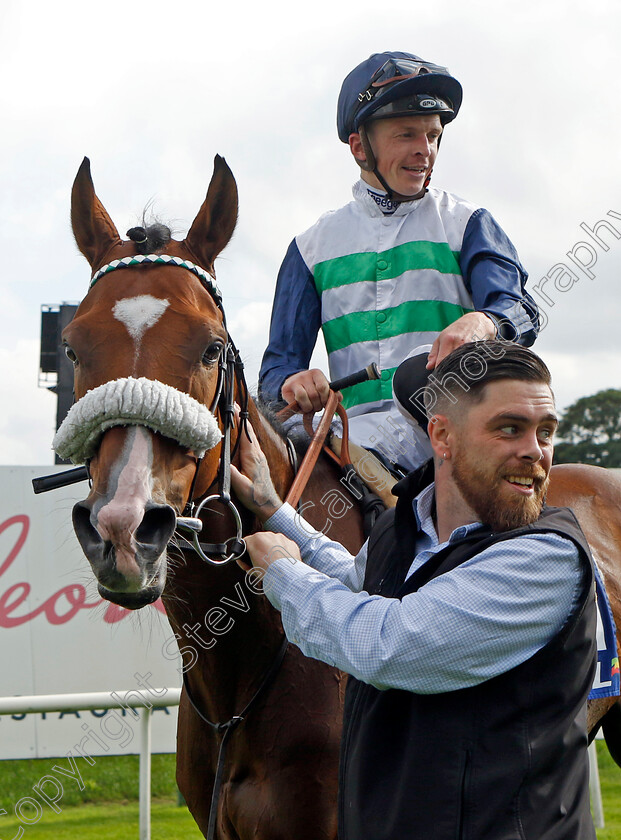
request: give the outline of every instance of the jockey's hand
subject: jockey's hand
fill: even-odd
[[[318,369],[311,369],[305,371],[301,371],[287,378],[283,384],[281,390],[283,400],[290,404],[296,400],[302,413],[313,411],[318,412],[324,408],[329,397],[330,388],[328,380],[322,371]]]
[[[296,543],[279,533],[265,532],[258,532],[246,537],[247,554],[250,558],[253,567],[265,570],[277,559],[284,558],[290,561],[301,560],[299,549]],[[238,561],[239,566],[246,569],[250,567],[246,563]]]
[[[240,469],[231,463],[231,482],[233,490],[241,502],[263,522],[269,518],[282,505],[282,501],[279,497],[273,485],[267,460],[259,444],[252,426],[248,420],[247,428],[250,441],[244,429],[240,429],[240,443],[239,447]]]
[[[463,344],[469,342],[496,338],[496,327],[491,318],[481,312],[471,312],[464,315],[443,330],[433,344],[428,358],[427,369],[433,369],[451,352]]]

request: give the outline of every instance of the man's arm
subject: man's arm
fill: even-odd
[[[555,534],[540,534],[502,541],[400,600],[360,592],[366,563],[366,544],[357,558],[298,520],[290,506],[283,506],[273,487],[267,463],[250,425],[247,438],[243,431],[240,443],[241,471],[231,466],[232,487],[239,499],[265,523],[281,527],[288,535],[262,532],[245,538],[252,565],[264,570],[264,592],[280,612],[287,635],[308,656],[327,662],[379,688],[398,688],[420,693],[437,693],[474,685],[517,666],[535,653],[559,631],[577,603],[582,577],[578,550],[572,542]],[[305,560],[316,568],[300,561],[300,548]]]
[[[267,569],[263,582],[265,594],[281,614],[287,636],[309,657],[320,659],[380,689],[396,688],[419,693],[439,693],[475,685],[511,669],[532,656],[558,633],[576,605],[581,587],[582,573],[578,551],[572,542],[553,534],[539,534],[497,544],[461,566],[429,582],[417,592],[400,600],[352,592],[334,579],[320,573],[293,558],[271,556],[264,543],[256,553],[251,546],[254,564]],[[280,536],[263,534],[276,542]]]
[[[479,208],[470,218],[463,239],[460,261],[462,273],[472,296],[475,309],[490,316],[499,328],[499,337],[528,346],[533,344],[539,332],[539,316],[537,304],[526,291],[527,274],[521,264],[515,248],[506,234],[487,210]]]
[[[476,311],[463,316],[444,330],[436,340],[429,355],[428,368],[433,368],[448,354],[463,343],[497,337],[517,342],[526,346],[533,345],[539,330],[539,317],[537,305],[525,289],[528,275],[523,268],[513,244],[488,211],[480,208],[472,214],[465,231],[460,256],[460,265],[466,286],[471,294]]]
[[[277,533],[252,535],[245,539],[250,550],[260,554],[271,553],[270,557],[302,558],[327,575],[336,578],[353,591],[359,591],[363,584],[366,565],[366,543],[355,558],[340,544],[333,541],[314,528],[296,511],[280,499],[272,483],[269,466],[256,438],[252,425],[248,423],[245,431],[241,430],[239,451],[240,469],[231,464],[232,488],[239,500],[261,520],[266,528]]]
[[[311,273],[303,259],[294,240],[290,245],[279,272],[273,303],[269,342],[264,354],[259,375],[259,395],[265,401],[279,401],[282,397],[281,390],[284,380],[301,371],[307,371],[321,324],[321,304]]]

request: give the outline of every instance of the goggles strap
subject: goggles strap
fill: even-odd
[[[370,172],[374,172],[376,168],[376,160],[364,125],[359,126],[359,134],[364,153],[365,153],[365,160],[356,159],[357,162],[362,169]]]

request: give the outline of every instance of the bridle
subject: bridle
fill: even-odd
[[[198,475],[204,457],[196,458],[196,466],[187,502],[182,515],[177,516],[177,529],[204,562],[216,566],[222,566],[241,557],[247,551],[242,534],[242,518],[230,496],[230,465],[239,445],[240,435],[247,432],[249,393],[244,373],[244,366],[239,352],[228,332],[221,294],[211,273],[188,260],[164,254],[147,254],[123,258],[102,266],[93,274],[89,288],[93,287],[100,278],[116,270],[144,265],[165,265],[183,268],[193,273],[200,281],[220,311],[227,340],[218,357],[218,378],[215,393],[209,411],[214,414],[218,411],[222,419],[222,440],[217,482],[218,490],[202,499],[197,503],[194,498]],[[212,502],[219,502],[232,513],[235,524],[235,535],[221,543],[201,543],[199,537],[202,527],[200,514],[205,506]],[[88,460],[83,465],[58,473],[33,479],[33,489],[37,494],[82,481],[91,480]],[[239,432],[235,446],[231,453],[231,432],[235,424],[235,386],[236,382],[238,386],[239,416]]]
[[[240,435],[247,432],[249,392],[244,374],[244,366],[239,353],[228,331],[221,293],[215,282],[214,275],[192,262],[178,257],[162,254],[148,254],[128,257],[113,261],[98,269],[92,276],[90,288],[102,277],[116,270],[146,265],[165,265],[183,268],[193,273],[200,281],[220,311],[227,336],[227,340],[218,357],[218,377],[215,394],[209,411],[214,414],[219,411],[222,422],[221,454],[218,468],[217,493],[208,495],[196,504],[194,496],[198,475],[203,459],[198,457],[187,503],[182,516],[177,516],[177,530],[190,533],[192,538],[189,544],[204,562],[217,566],[222,566],[241,557],[247,549],[242,534],[242,518],[230,496],[230,465],[239,445]],[[200,514],[205,506],[213,502],[220,503],[232,513],[236,532],[234,536],[221,543],[201,543],[199,537],[202,527]],[[239,415],[240,426],[236,445],[231,453],[231,433],[235,423],[235,382],[239,387],[240,410]]]
[[[238,447],[241,434],[246,433],[246,425],[248,421],[248,390],[244,375],[244,367],[237,349],[229,336],[226,346],[222,349],[218,362],[219,369],[217,386],[211,409],[213,413],[218,409],[223,422],[221,449],[217,482],[218,492],[205,496],[197,505],[194,499],[194,493],[202,459],[198,459],[183,517],[177,517],[177,529],[192,531],[192,547],[202,560],[212,565],[221,566],[237,559],[245,553],[246,547],[242,534],[243,527],[241,516],[230,495],[230,464]],[[205,506],[212,502],[219,502],[231,512],[234,518],[236,534],[222,543],[201,543],[199,537],[202,526],[200,514]],[[235,420],[235,404],[234,391],[235,381],[239,386],[241,402],[239,413],[240,426],[235,447],[231,453],[231,434]],[[220,559],[214,559],[211,555],[219,555]]]

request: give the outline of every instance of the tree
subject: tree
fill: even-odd
[[[605,389],[591,396],[580,398],[563,412],[558,429],[558,442],[555,448],[555,463],[581,463],[607,467],[621,467],[621,389]]]

